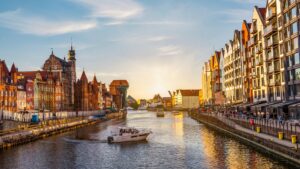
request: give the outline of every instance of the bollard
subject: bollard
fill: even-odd
[[[284,133],[282,132],[278,132],[278,138],[281,140],[283,140],[284,136]]]
[[[261,133],[261,128],[260,127],[256,127],[256,131],[257,133]]]
[[[291,135],[291,140],[293,144],[296,144],[297,142],[297,136],[295,135]]]

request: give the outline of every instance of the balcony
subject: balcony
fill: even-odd
[[[253,38],[249,38],[251,39],[248,41],[248,47],[255,45],[257,43],[257,39],[252,37]]]
[[[270,20],[277,15],[276,14],[275,7],[274,10],[272,10],[268,11],[268,17],[267,15],[266,20]],[[271,3],[276,2],[275,1],[275,0],[272,0]],[[273,1],[273,2],[272,2],[272,1]]]
[[[255,52],[256,54],[260,54],[262,52],[262,48],[263,47],[259,46],[255,48]]]
[[[269,25],[264,29],[264,36],[268,36],[269,35],[277,30],[277,26],[275,25],[271,25],[273,24]]]
[[[254,24],[251,28],[250,32],[251,30],[251,34],[255,34],[257,31],[257,26]]]

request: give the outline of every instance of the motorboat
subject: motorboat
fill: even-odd
[[[149,134],[153,133],[149,130],[143,129],[139,129],[141,130],[131,127],[120,127],[113,131],[112,132],[111,136],[108,136],[107,140],[109,144],[113,143],[130,142],[137,141],[141,141],[146,140],[149,135]]]
[[[156,115],[158,117],[164,117],[165,115],[164,111],[159,109],[158,108]]]

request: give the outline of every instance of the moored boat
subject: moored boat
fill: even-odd
[[[159,117],[164,117],[165,115],[164,111],[160,109],[157,109],[157,111],[156,116]]]
[[[153,133],[149,130],[143,129],[144,130],[139,130],[135,128],[131,127],[120,127],[116,129],[116,130],[112,132],[111,136],[108,136],[107,140],[109,144],[110,143],[119,143],[124,142],[141,141],[146,140],[149,135],[149,134]]]

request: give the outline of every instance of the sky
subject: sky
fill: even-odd
[[[0,5],[0,59],[5,60],[9,67],[14,62],[20,71],[36,70],[41,69],[44,62],[49,56],[52,48],[55,55],[62,58],[66,57],[72,41],[76,51],[77,65],[77,78],[80,78],[81,73],[84,69],[90,79],[96,74],[98,80],[108,85],[113,79],[127,79],[130,85],[128,93],[137,99],[153,97],[154,94],[159,93],[163,96],[168,96],[168,90],[185,89],[199,89],[201,85],[201,71],[203,64],[215,50],[221,49],[233,36],[234,29],[241,29],[242,20],[250,21],[254,4],[264,8],[266,0],[42,0],[1,0]]]

